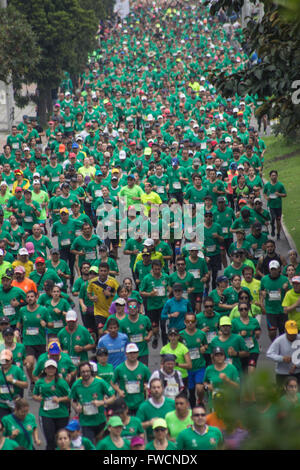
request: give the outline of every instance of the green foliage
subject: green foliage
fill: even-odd
[[[226,434],[230,434],[234,429],[241,428],[248,431],[248,436],[242,444],[241,450],[285,450],[300,449],[300,443],[298,435],[298,431],[300,422],[300,406],[290,404],[282,401],[282,395],[275,385],[273,375],[269,370],[259,369],[255,373],[243,378],[241,400],[237,397],[236,392],[226,389],[224,394],[218,397],[215,403],[215,410],[219,418],[221,418],[225,424],[226,430]]]
[[[5,9],[0,9],[0,80],[8,84],[13,77],[15,87],[19,88],[20,84],[24,77],[29,73],[30,69],[36,66],[40,59],[40,49],[37,43],[37,38],[31,27],[24,16],[13,8],[9,7]]]
[[[38,39],[38,43],[42,53],[38,66],[30,70],[30,80],[45,88],[53,88],[57,87],[62,78],[64,70],[80,69],[85,64],[88,52],[95,47],[95,36],[98,26],[98,22],[94,10],[88,10],[81,7],[79,0],[11,0],[10,4],[25,15]]]
[[[255,51],[262,62],[258,64],[228,76],[224,73],[217,74],[216,70],[212,71],[211,79],[219,91],[226,97],[231,96],[235,93],[243,96],[247,94],[255,95],[264,103],[256,110],[257,116],[268,114],[270,119],[279,118],[279,125],[276,130],[290,136],[296,136],[300,131],[300,106],[293,98],[294,89],[293,84],[300,76],[300,9],[293,0],[287,1],[279,0],[275,3],[269,0],[264,0],[264,15],[260,23],[251,18],[243,32],[250,54]],[[212,6],[214,14],[221,7],[229,6],[228,0],[221,0]],[[243,0],[236,3],[242,4]],[[277,3],[281,3],[280,7]]]

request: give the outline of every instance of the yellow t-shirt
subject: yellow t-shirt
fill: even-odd
[[[29,260],[25,263],[23,263],[19,260],[17,260],[12,263],[12,267],[15,269],[18,266],[23,266],[25,270],[25,276],[26,278],[29,277],[30,273],[34,270],[34,266],[32,261]]]
[[[107,279],[103,284],[98,277],[93,278],[89,283],[87,289],[88,294],[97,296],[98,300],[94,304],[94,315],[102,316],[106,318],[109,316],[109,309],[117,290],[119,286],[118,281],[114,278],[109,275]],[[104,284],[109,287],[112,291],[113,295],[107,298],[103,293],[103,291],[105,288]]]
[[[162,201],[160,197],[156,192],[152,191],[148,194],[146,193],[142,194],[141,199],[141,203],[145,206],[144,213],[146,215],[148,215],[150,211],[151,207],[151,204],[148,205],[148,202],[152,202],[150,203],[159,205],[162,204]]]
[[[260,280],[258,280],[253,278],[252,282],[250,283],[247,282],[243,279],[242,278],[241,285],[243,287],[247,287],[250,291],[254,302],[259,302],[259,298],[260,284],[261,284]]]
[[[287,291],[283,300],[282,305],[284,307],[288,307],[296,303],[297,301],[300,297],[300,293],[296,293],[293,289],[289,289],[291,290]],[[300,328],[300,306],[295,308],[295,309],[288,313],[288,319],[291,320],[296,321],[298,328]]]

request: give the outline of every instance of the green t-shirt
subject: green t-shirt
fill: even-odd
[[[4,436],[10,436],[15,430],[19,431],[14,440],[19,446],[23,447],[28,450],[33,450],[33,432],[37,427],[36,419],[33,413],[28,413],[23,421],[20,421],[27,432],[28,439],[24,432],[22,426],[20,426],[19,421],[14,420],[13,414],[7,415],[2,418],[2,422],[4,427]]]
[[[69,219],[65,224],[63,223],[59,220],[53,224],[52,232],[52,236],[56,236],[58,237],[58,241],[59,249],[66,248],[70,247],[75,237],[75,224],[73,220]]]
[[[201,280],[204,275],[208,273],[208,269],[207,264],[204,258],[200,258],[198,257],[195,263],[188,257],[185,258],[186,264],[186,271],[193,275],[194,279],[193,285],[194,289],[193,293],[202,293],[204,289],[204,285],[202,281]]]
[[[154,289],[158,290],[157,291],[157,295],[150,297],[146,297],[147,305],[147,309],[152,310],[159,309],[163,307],[167,299],[167,288],[169,284],[169,276],[163,272],[159,278],[154,277],[151,273],[145,276],[142,280],[140,287],[140,292],[150,292]]]
[[[98,376],[103,379],[110,385],[110,383],[114,376],[114,368],[112,364],[108,363],[105,366],[100,364],[101,363],[97,363],[97,376]]]
[[[69,396],[70,390],[68,383],[62,378],[58,378],[57,381],[54,378],[50,383],[46,382],[45,378],[39,378],[35,384],[33,392],[33,395],[37,395],[42,397],[39,410],[39,416],[42,416],[52,418],[63,418],[69,416],[69,412],[68,403],[64,402],[54,403],[52,400],[53,397],[64,397]]]
[[[145,398],[144,386],[148,381],[151,375],[149,368],[141,362],[138,362],[138,366],[134,370],[130,370],[127,366],[125,361],[116,367],[113,380],[113,383],[117,383],[121,390],[125,391],[125,401],[129,409],[135,410],[144,402]]]
[[[271,278],[270,275],[266,275],[261,279],[261,283],[260,290],[266,292],[265,303],[266,314],[283,314],[283,309],[282,304],[285,294],[286,290],[283,289],[283,286],[288,283],[288,277],[281,275],[278,278],[274,279]]]
[[[164,419],[167,413],[175,410],[175,401],[172,399],[164,396],[162,404],[160,407],[154,405],[151,398],[145,401],[140,405],[136,415],[141,421],[142,423],[150,420],[154,418],[162,418]],[[148,442],[154,438],[153,433],[152,426],[146,427],[146,433]]]
[[[203,381],[212,385],[213,387],[213,392],[210,391],[208,399],[209,403],[209,408],[213,410],[213,398],[216,393],[222,390],[226,386],[226,382],[220,378],[220,374],[223,373],[233,382],[240,383],[239,373],[236,367],[232,364],[226,364],[225,368],[220,371],[217,370],[213,364],[207,367],[205,373]]]
[[[127,314],[124,319],[119,322],[120,326],[120,332],[127,334],[130,343],[136,343],[139,349],[139,357],[145,356],[149,354],[148,344],[144,339],[152,329],[152,325],[150,320],[148,316],[143,315],[139,315],[138,319],[135,323],[131,321]]]
[[[82,325],[78,324],[76,330],[73,332],[69,331],[68,327],[61,329],[57,335],[63,350],[68,352],[74,365],[78,366],[79,362],[88,361],[88,352],[86,351],[76,352],[75,349],[76,346],[84,346],[94,344],[94,340],[90,333],[88,329]]]
[[[242,370],[240,357],[236,356],[229,357],[228,350],[231,346],[236,352],[245,351],[249,351],[246,345],[245,341],[241,336],[237,334],[232,333],[226,341],[221,341],[219,337],[215,337],[211,342],[211,348],[212,350],[217,347],[220,347],[224,349],[226,357],[226,363],[233,364],[237,369],[240,374]]]
[[[90,262],[92,265],[98,258],[98,254],[97,249],[102,243],[100,238],[96,234],[92,234],[91,238],[87,239],[81,235],[75,238],[71,246],[71,250],[82,251],[86,254],[78,256],[78,263],[80,267],[84,261]]]
[[[208,344],[206,336],[204,332],[197,328],[196,331],[192,336],[185,330],[181,331],[180,333],[183,343],[188,349],[192,363],[192,371],[196,371],[206,366],[206,362],[204,357],[200,350],[201,347]]]
[[[25,372],[20,368],[16,365],[12,364],[6,373],[0,373],[0,408],[9,409],[8,405],[3,401],[10,402],[17,396],[21,396],[23,390],[16,385],[10,384],[8,390],[7,382],[5,377],[10,376],[19,381],[27,382],[27,378]]]
[[[45,307],[39,305],[36,310],[32,312],[26,307],[22,307],[19,312],[19,317],[18,321],[20,321],[22,325],[22,333],[23,343],[25,346],[42,345],[46,345],[46,328],[41,325],[41,320],[43,320],[47,323],[51,323],[52,320],[50,315]]]
[[[259,323],[257,319],[253,317],[249,317],[249,322],[246,324],[242,322],[241,318],[236,318],[232,320],[232,332],[238,334],[242,334],[240,333],[244,331],[247,333],[242,335],[248,348],[250,353],[259,353],[259,344],[255,336],[255,331],[261,330]]]
[[[145,450],[150,451],[155,450],[155,451],[157,450],[154,444],[154,441],[152,441],[147,444],[146,445]],[[168,444],[165,450],[177,450],[176,447],[175,443],[171,442],[173,441],[168,441]]]
[[[21,289],[15,286],[11,287],[8,291],[4,291],[3,286],[0,286],[0,319],[4,316],[9,318],[10,322],[10,325],[16,325],[20,308],[25,305],[26,301],[26,296],[25,292]],[[13,299],[17,299],[20,303],[19,307],[14,307],[10,304]]]
[[[122,447],[117,447],[113,442],[110,437],[111,436],[106,436],[105,438],[99,441],[96,445],[96,450],[111,450],[115,451],[120,450],[130,450],[130,441],[125,439],[123,439],[124,441],[124,443]]]
[[[176,442],[176,446],[177,450],[217,450],[219,446],[221,446],[223,442],[223,436],[221,431],[216,427],[211,426],[207,426],[207,429],[205,433],[201,435],[195,431],[193,427],[183,430],[178,436]]]
[[[282,197],[278,197],[275,193],[278,192],[286,195],[286,191],[284,186],[281,182],[277,181],[275,185],[271,184],[271,182],[267,182],[264,186],[263,190],[263,194],[264,194],[269,197],[268,203],[268,207],[271,208],[281,208],[282,206]]]
[[[62,378],[66,379],[66,377],[69,373],[73,372],[76,368],[72,362],[70,357],[67,353],[61,352],[60,355],[58,362],[57,360],[58,373],[61,374]],[[38,359],[35,366],[33,373],[34,376],[37,377],[43,372],[46,361],[50,358],[48,352],[44,352],[46,353],[41,354]]]
[[[107,382],[99,377],[94,377],[90,385],[84,386],[81,378],[75,381],[71,389],[70,398],[78,402],[83,406],[82,411],[79,416],[80,426],[96,426],[105,422],[106,420],[104,412],[105,408],[103,407],[97,407],[91,402],[94,400],[102,400],[106,394],[110,398],[114,393],[111,387],[107,383]]]
[[[171,438],[176,439],[180,432],[182,431],[193,424],[193,421],[191,417],[193,411],[189,410],[188,413],[187,417],[183,420],[179,419],[176,414],[175,410],[166,414],[165,419],[167,423],[168,429],[169,434]]]

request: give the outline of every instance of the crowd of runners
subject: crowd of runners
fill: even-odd
[[[300,263],[293,249],[284,258],[275,246],[281,235],[282,200],[288,195],[275,169],[263,181],[265,143],[252,123],[257,97],[220,97],[211,80],[211,75],[223,71],[229,75],[250,65],[241,44],[242,32],[238,20],[222,14],[212,19],[204,3],[176,2],[134,4],[126,19],[101,24],[98,47],[76,84],[67,73],[60,87],[47,128],[43,130],[35,118],[24,116],[23,122],[13,127],[0,156],[0,365],[0,450],[40,449],[44,436],[46,450],[195,450],[241,448],[251,434],[239,422],[229,431],[219,411],[229,390],[242,403],[244,379],[255,373],[260,354],[261,324],[266,321],[270,345],[267,354],[276,364],[276,381],[283,409],[289,414],[299,405],[298,385],[300,366],[292,357],[292,347],[300,325]],[[151,354],[160,353],[160,368],[152,370]],[[256,406],[255,390],[246,403]],[[264,419],[276,419],[267,406]],[[38,417],[32,411],[33,402],[39,403]]]

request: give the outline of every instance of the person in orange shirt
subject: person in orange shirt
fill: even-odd
[[[15,286],[20,288],[26,293],[31,290],[33,290],[37,293],[38,291],[35,282],[28,278],[27,279],[25,269],[23,266],[19,265],[14,270],[14,279],[12,282],[12,286]]]

